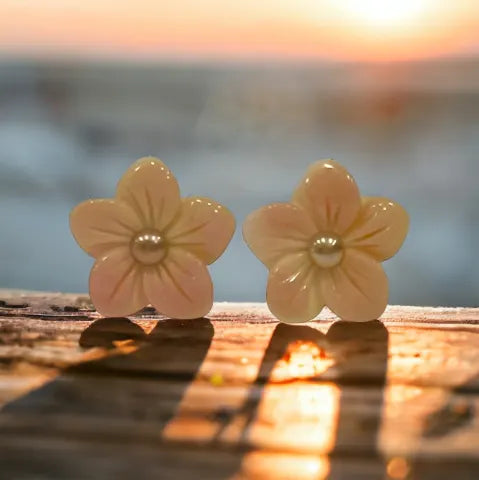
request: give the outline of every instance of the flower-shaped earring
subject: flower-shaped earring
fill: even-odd
[[[291,203],[277,203],[263,207],[249,215],[244,224],[243,231],[244,239],[252,251],[270,270],[266,295],[269,308],[278,319],[287,323],[305,322],[315,318],[326,305],[339,317],[351,321],[368,321],[380,317],[386,309],[388,300],[388,281],[381,264],[397,252],[405,239],[409,228],[409,218],[407,212],[399,205],[386,198],[374,197],[361,197],[354,179],[342,166],[330,159],[313,164],[293,195]]]
[[[210,311],[213,301],[213,286],[206,265],[213,263],[225,250],[235,230],[234,216],[224,207],[210,199],[202,197],[189,197],[181,199],[177,181],[165,164],[156,158],[146,157],[134,163],[119,182],[115,199],[89,200],[82,203],[73,210],[70,217],[71,230],[78,244],[97,260],[90,274],[90,294],[92,301],[99,313],[106,316],[124,316],[132,314],[151,304],[160,312],[170,317],[185,319],[203,317]]]

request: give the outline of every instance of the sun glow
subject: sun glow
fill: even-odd
[[[154,0],[81,0],[44,0],[40,2],[13,0],[0,0],[0,54],[40,57],[46,56],[99,58],[142,59],[175,58],[179,59],[214,58],[224,59],[243,58],[306,58],[362,60],[406,60],[454,54],[477,54],[479,46],[479,2],[471,0],[272,0],[236,2],[226,2],[222,0],[177,0],[173,3]]]
[[[345,14],[369,25],[390,27],[396,25],[406,25],[411,21],[416,20],[427,8],[430,0],[345,0],[338,4]]]

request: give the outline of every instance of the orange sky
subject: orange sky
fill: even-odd
[[[91,55],[139,58],[154,58],[182,56],[227,58],[269,56],[284,58],[314,57],[340,59],[392,60],[445,55],[479,53],[479,0],[181,0],[0,0],[0,53],[12,55]]]

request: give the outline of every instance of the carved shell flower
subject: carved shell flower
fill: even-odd
[[[386,309],[388,300],[388,280],[380,262],[390,258],[397,252],[405,239],[409,228],[409,218],[407,212],[398,204],[386,198],[376,197],[361,197],[355,181],[344,168],[332,160],[318,161],[310,167],[292,197],[291,203],[277,203],[263,207],[248,216],[243,227],[244,238],[250,248],[269,270],[266,298],[270,310],[279,320],[289,323],[305,322],[316,317],[325,305],[338,316],[349,321],[366,321],[379,318]]]
[[[224,207],[208,198],[200,197],[181,198],[178,183],[166,165],[155,157],[145,157],[133,164],[119,182],[115,199],[87,200],[73,209],[70,218],[71,230],[78,244],[96,260],[90,276],[90,293],[93,304],[103,316],[124,316],[132,314],[150,304],[160,312],[170,317],[185,319],[203,317],[210,311],[213,301],[213,289],[211,279],[206,265],[213,263],[225,250],[235,230],[234,216]]]

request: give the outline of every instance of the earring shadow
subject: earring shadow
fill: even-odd
[[[120,317],[111,318],[103,318],[94,322],[85,329],[81,334],[79,341],[79,345],[83,348],[91,348],[100,347],[108,349],[115,349],[115,342],[128,341],[128,340],[137,341],[143,341],[148,337],[140,326],[132,322],[128,318]]]
[[[377,447],[378,435],[381,423],[387,370],[389,337],[387,329],[379,320],[362,323],[340,321],[333,324],[326,335],[312,327],[280,324],[275,328],[262,360],[258,373],[241,410],[246,419],[242,435],[245,442],[263,396],[263,390],[270,378],[276,363],[283,358],[291,344],[298,341],[313,342],[335,359],[335,365],[318,376],[308,379],[312,381],[331,381],[332,376],[340,391],[334,445],[330,453],[330,479],[354,478],[355,472],[347,471],[344,465],[344,459],[353,451],[374,461],[374,471],[367,479],[384,479],[384,464]],[[357,398],[351,391],[355,387],[360,388],[360,394],[367,393],[368,399]],[[364,410],[356,408],[358,401],[367,402],[368,414],[365,418]],[[351,433],[355,425],[360,425],[360,433],[352,438]]]
[[[286,353],[291,343],[299,341],[310,342],[321,345],[325,343],[325,335],[318,330],[307,326],[290,325],[283,323],[279,323],[275,328],[262,360],[255,380],[249,389],[249,393],[245,401],[239,411],[245,416],[245,421],[242,433],[242,440],[246,442],[246,437],[251,426],[255,418],[258,407],[262,399],[264,387],[268,382],[276,364]],[[223,425],[217,433],[216,438],[221,436],[227,425]]]
[[[389,334],[382,322],[376,320],[362,323],[341,321],[334,323],[326,334],[330,351],[336,361],[334,368],[335,383],[340,387],[339,409],[334,446],[330,454],[330,479],[356,478],[357,472],[352,471],[350,462],[343,462],[352,452],[360,458],[367,459],[369,463],[368,480],[379,480],[385,478],[385,468],[384,461],[378,447],[379,436],[383,414],[385,389],[388,365]]]
[[[86,362],[74,367],[70,371],[76,372],[89,370],[100,371],[106,369],[138,376],[157,378],[180,378],[182,382],[191,382],[195,377],[210,347],[214,333],[214,329],[209,319],[203,318],[192,320],[165,319],[159,321],[148,335],[141,328],[126,318],[99,319],[83,332],[79,342],[83,346],[102,346],[111,347],[112,342],[131,340],[140,342],[140,347],[133,352],[126,355],[115,355],[93,362]]]
[[[210,319],[204,318],[192,321],[172,320],[159,320],[149,334],[127,318],[105,318],[92,323],[81,335],[79,343],[83,348],[102,347],[109,351],[108,355],[68,368],[52,381],[6,405],[0,413],[0,426],[20,422],[22,418],[34,418],[43,420],[29,427],[29,434],[34,438],[66,438],[70,444],[82,445],[85,435],[95,431],[98,425],[105,442],[98,442],[95,454],[104,462],[94,462],[107,470],[112,467],[130,469],[129,465],[136,465],[138,478],[148,478],[147,464],[141,461],[141,450],[126,448],[124,457],[113,462],[108,456],[111,442],[123,442],[133,445],[151,437],[155,443],[161,438],[165,427],[174,417],[186,391],[196,375],[210,347],[214,331]],[[40,472],[50,478],[107,478],[99,471],[90,471],[88,461],[71,453],[64,456],[61,449],[41,454],[42,450],[30,446],[28,462],[22,462],[18,456],[1,462],[6,471],[26,475]],[[161,461],[152,459],[150,465]]]

